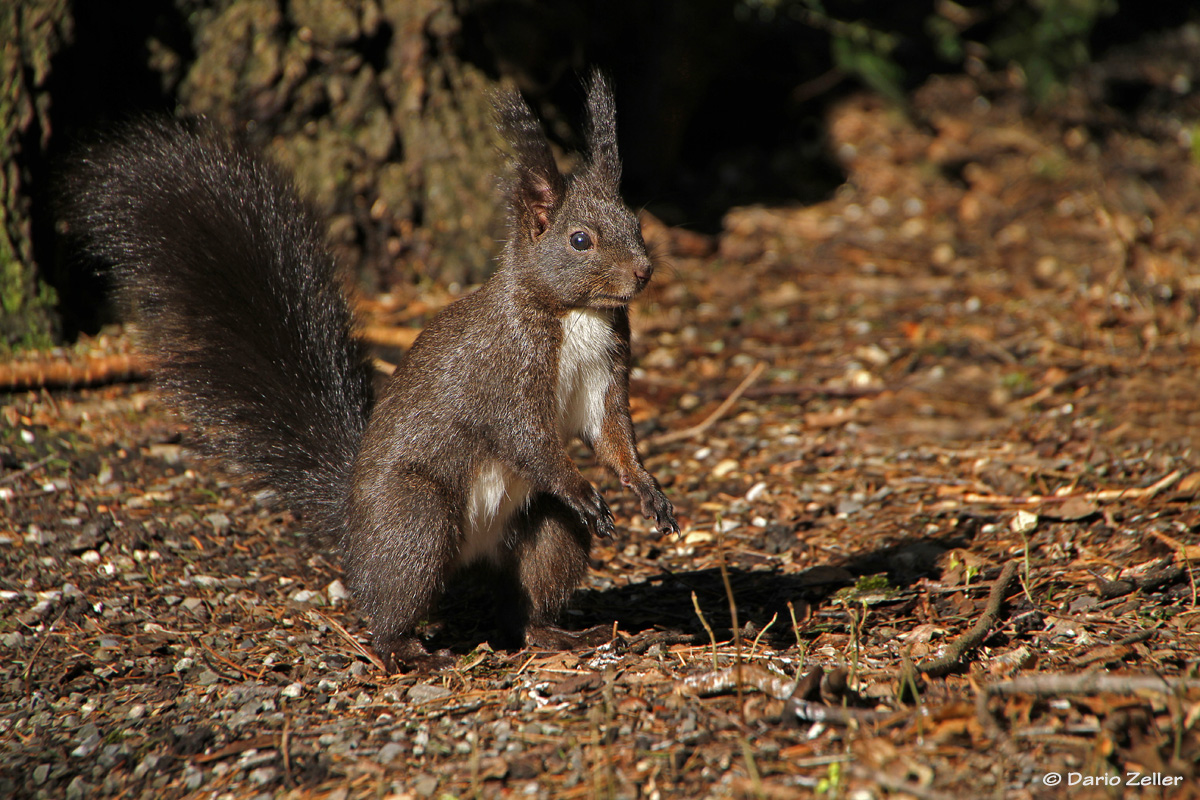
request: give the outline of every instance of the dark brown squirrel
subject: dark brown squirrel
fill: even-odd
[[[560,175],[541,126],[515,91],[493,97],[498,126],[513,152],[508,239],[490,281],[434,316],[373,404],[372,373],[317,216],[300,199],[290,180],[244,145],[229,140],[203,121],[143,120],[83,151],[66,171],[62,189],[67,226],[95,256],[112,263],[126,296],[140,309],[145,339],[167,393],[198,426],[209,449],[244,472],[252,484],[268,487],[317,534],[338,543],[351,594],[372,619],[374,647],[387,668],[443,664],[446,657],[430,656],[413,633],[459,568],[483,561],[493,576],[498,622],[515,641],[571,641],[552,623],[585,573],[592,536],[613,537],[614,519],[604,498],[571,461],[566,445],[578,436],[640,498],[642,512],[663,532],[679,532],[671,504],[638,456],[628,405],[630,336],[627,305],[644,289],[654,270],[635,217],[620,199],[614,103],[607,82],[596,74],[588,90],[587,158],[573,176]]]

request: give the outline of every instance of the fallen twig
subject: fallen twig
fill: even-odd
[[[924,800],[948,800],[953,796],[921,785],[913,781],[891,775],[880,769],[873,769],[851,761],[849,769],[855,777],[870,781],[892,792],[904,795],[909,795]]]
[[[1177,556],[1180,560],[1190,561],[1200,559],[1200,545],[1186,545],[1178,540],[1159,531],[1150,530],[1149,534],[1165,544],[1176,552]]]
[[[793,383],[785,383],[749,388],[745,395],[752,398],[786,396],[809,395],[837,398],[846,398],[853,399],[876,396],[890,389],[886,387],[873,386],[863,387],[847,387],[825,386],[817,384]]]
[[[198,638],[192,638],[193,643],[197,643],[213,657],[220,662],[242,674],[257,681],[261,681],[266,672],[265,668],[256,672],[244,667],[215,651],[204,642]],[[214,667],[213,672],[218,672]],[[222,677],[231,678],[223,675]]]
[[[1089,651],[1075,660],[1075,664],[1081,667],[1096,663],[1103,663],[1121,658],[1129,653],[1133,645],[1153,638],[1157,632],[1152,627],[1138,631],[1110,645]]]
[[[658,445],[688,439],[703,433],[725,415],[749,387],[762,373],[767,366],[760,361],[733,391],[710,415],[697,425],[681,430],[667,432],[650,437],[646,440],[648,444]]]
[[[406,350],[410,348],[422,329],[414,327],[402,327],[383,325],[367,325],[358,331],[358,338],[368,343],[381,346],[398,348]]]
[[[1002,606],[1010,585],[1016,577],[1018,565],[1016,561],[1008,561],[1005,565],[1000,575],[992,586],[984,613],[972,628],[949,645],[941,657],[918,665],[917,670],[922,673],[935,676],[944,675],[959,665],[967,653],[979,646],[999,619]]]
[[[1155,570],[1142,575],[1111,581],[1097,579],[1099,595],[1104,599],[1108,599],[1125,596],[1135,591],[1151,591],[1159,587],[1172,584],[1181,579],[1184,574],[1184,570],[1176,566],[1168,566],[1161,569]]]
[[[27,698],[32,696],[33,690],[31,681],[33,672],[33,668],[41,651],[59,623],[66,615],[68,609],[64,609],[46,630],[31,654],[26,665],[24,673],[24,686]]]
[[[314,612],[337,633],[345,639],[356,652],[381,671],[386,671],[382,662],[374,653],[365,647],[355,638],[339,623],[335,620],[319,612]]]
[[[53,453],[40,459],[10,473],[0,478],[0,485],[11,482],[25,475],[32,473],[56,458],[60,454]]]
[[[1045,673],[1015,677],[995,683],[980,686],[986,695],[1007,696],[1026,694],[1039,696],[1088,695],[1103,693],[1131,695],[1145,693],[1175,694],[1181,691],[1200,690],[1200,680],[1174,679],[1156,675],[1115,675],[1099,672],[1080,673]]]
[[[191,757],[191,761],[196,764],[204,764],[222,760],[232,756],[239,755],[249,750],[273,749],[279,746],[277,738],[272,734],[261,734],[250,738],[233,742],[214,751],[196,755]]]
[[[13,392],[45,388],[65,389],[146,380],[152,372],[149,361],[141,354],[112,354],[81,356],[72,354],[54,358],[42,358],[0,363],[0,392]],[[365,326],[358,334],[358,338],[371,344],[408,350],[422,329],[416,328],[385,326]],[[374,364],[379,371],[390,375],[396,367],[386,361],[375,359]]]
[[[1063,503],[1069,500],[1082,500],[1096,502],[1112,502],[1124,500],[1149,500],[1175,485],[1182,477],[1182,470],[1175,470],[1150,486],[1119,489],[1109,489],[1080,493],[1068,493],[1060,495],[1037,495],[1017,496],[964,492],[961,497],[962,502],[992,505],[1034,506],[1058,503]],[[955,487],[944,487],[938,492],[942,494],[956,494]]]
[[[907,717],[908,712],[884,712],[868,709],[835,706],[803,699],[797,689],[812,682],[803,680],[795,681],[753,665],[743,665],[740,670],[732,667],[685,678],[679,688],[679,692],[703,695],[712,695],[737,690],[743,685],[755,688],[776,699],[785,701],[788,713],[803,721],[843,725],[859,722],[880,722],[894,718],[899,713]]]
[[[104,356],[66,357],[55,360],[35,360],[0,363],[0,391],[11,392],[44,388],[70,388],[144,379],[147,374],[146,362],[137,355],[102,355]]]

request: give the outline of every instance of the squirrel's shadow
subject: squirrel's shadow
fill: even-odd
[[[831,596],[868,576],[886,575],[887,581],[862,590],[863,596],[895,591],[896,599],[889,601],[892,615],[905,613],[917,600],[903,589],[922,579],[940,574],[939,559],[948,549],[964,546],[978,525],[941,537],[904,537],[872,551],[863,551],[789,574],[775,568],[728,567],[728,588],[719,568],[681,571],[647,568],[645,578],[625,585],[603,589],[582,588],[576,591],[560,623],[565,629],[580,630],[615,624],[623,634],[636,636],[662,630],[708,639],[708,634],[696,611],[697,605],[718,640],[728,639],[733,629],[729,598],[731,591],[743,632],[764,632],[760,642],[782,649],[797,643],[791,617],[793,610],[801,618],[813,609],[828,608]],[[482,642],[497,643],[497,633],[489,615],[478,612],[496,602],[485,582],[460,579],[446,594],[426,642],[428,647],[466,653]],[[836,624],[843,609],[836,608],[828,621]]]

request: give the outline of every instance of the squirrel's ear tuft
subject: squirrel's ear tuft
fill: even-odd
[[[508,191],[516,223],[533,238],[548,229],[553,214],[561,203],[565,192],[565,182],[557,167],[542,127],[520,95],[514,89],[494,93],[491,98],[498,128],[511,150],[511,167],[513,174]]]
[[[585,176],[596,189],[613,198],[618,197],[621,172],[621,163],[618,155],[615,104],[613,94],[608,81],[600,70],[593,70],[588,83],[587,105],[588,111],[587,144],[588,150],[588,163]]]

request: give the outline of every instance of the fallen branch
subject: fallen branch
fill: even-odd
[[[876,396],[890,390],[885,387],[872,386],[868,387],[839,387],[800,383],[783,383],[751,388],[744,394],[750,398],[809,395],[825,397],[854,399]]]
[[[256,672],[242,666],[217,652],[197,637],[192,637],[193,644],[198,644],[213,657],[223,664],[235,670],[248,678],[261,682],[266,671],[265,668]],[[220,674],[210,662],[208,667],[212,668],[214,673]],[[236,680],[227,675],[221,675],[228,680]]]
[[[356,652],[380,671],[385,671],[383,663],[373,652],[364,646],[343,627],[340,623],[326,615],[319,612],[313,612],[318,616],[346,641],[352,648]]]
[[[1110,645],[1091,650],[1073,661],[1077,666],[1082,667],[1097,663],[1104,663],[1121,659],[1131,652],[1134,644],[1149,640],[1155,636],[1157,632],[1154,628],[1146,628],[1138,631]]]
[[[1115,675],[1099,672],[1065,674],[1047,673],[1017,677],[991,684],[986,684],[981,687],[986,696],[1011,696],[1025,694],[1040,696],[1089,695],[1104,693],[1128,695],[1148,693],[1171,694],[1187,691],[1200,690],[1200,680],[1174,679],[1153,675]]]
[[[204,764],[222,760],[236,755],[240,755],[249,750],[256,750],[273,749],[279,746],[278,738],[271,734],[262,734],[246,739],[234,742],[211,752],[194,755],[190,760],[196,764]]]
[[[949,800],[952,796],[922,785],[914,781],[892,775],[881,769],[874,769],[852,762],[848,766],[850,773],[858,778],[872,782],[888,790],[889,794],[893,793],[912,796],[921,800]]]
[[[75,355],[0,363],[0,392],[13,392],[47,388],[66,389],[145,380],[151,375],[150,363],[144,356],[137,354],[110,354],[79,357]],[[408,350],[422,329],[390,326],[367,326],[357,333],[358,338],[370,344]],[[375,359],[375,366],[379,371],[390,375],[396,367],[385,361]]]
[[[146,364],[141,357],[133,355],[103,355],[105,356],[70,357],[57,360],[35,360],[0,363],[0,392],[13,392],[44,388],[73,388],[144,379],[147,374]]]
[[[12,482],[23,476],[34,472],[47,464],[59,456],[53,454],[46,456],[19,469],[0,477],[0,485]]]
[[[1000,617],[1002,606],[1010,585],[1014,581],[1017,571],[1017,561],[1009,561],[1005,565],[1000,575],[992,586],[984,613],[972,628],[949,645],[941,657],[918,665],[917,670],[922,673],[934,676],[943,676],[961,664],[967,653],[980,646]]]
[[[687,429],[667,432],[650,437],[646,440],[648,444],[657,445],[688,439],[703,433],[725,415],[749,387],[762,373],[767,366],[760,361],[725,400],[704,420],[700,423]]]
[[[1034,506],[1061,503],[1071,500],[1081,500],[1095,502],[1113,502],[1123,500],[1149,500],[1175,485],[1182,477],[1181,470],[1175,470],[1150,486],[1138,488],[1112,489],[1099,490],[1083,493],[1068,493],[1060,495],[1038,495],[1016,496],[966,492],[962,494],[961,502],[994,505]],[[944,495],[957,493],[954,487],[944,487],[938,491]]]
[[[367,325],[357,332],[358,338],[368,343],[380,346],[392,347],[406,350],[410,348],[422,329],[413,327],[401,327],[385,325]]]
[[[1191,560],[1200,559],[1200,545],[1186,545],[1178,540],[1159,531],[1150,530],[1149,533],[1160,541],[1172,548],[1182,560]]]
[[[755,688],[773,698],[785,701],[787,713],[802,721],[842,725],[866,722],[876,723],[896,718],[898,714],[902,717],[908,716],[908,712],[883,712],[874,710],[831,705],[803,699],[803,694],[798,690],[804,687],[812,688],[813,681],[807,681],[802,677],[798,682],[770,672],[760,667],[743,664],[740,669],[732,667],[685,678],[678,690],[683,693],[692,693],[705,696],[733,691],[745,686]]]
[[[1151,591],[1163,586],[1172,584],[1180,580],[1184,575],[1184,570],[1176,566],[1168,566],[1142,575],[1110,581],[1097,578],[1098,592],[1101,598],[1110,599],[1127,595],[1137,591]]]

